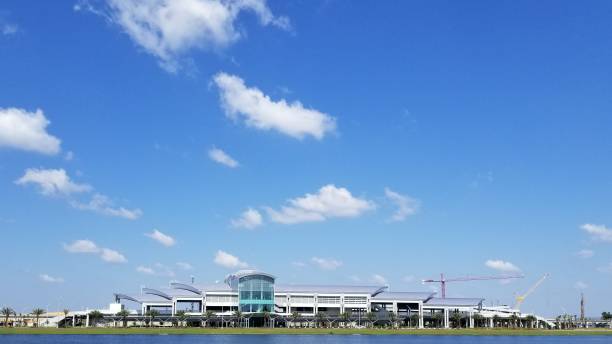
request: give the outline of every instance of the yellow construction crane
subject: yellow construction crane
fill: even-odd
[[[516,296],[515,301],[514,309],[519,310],[521,305],[527,297],[531,294],[543,283],[545,279],[549,277],[549,273],[545,273],[525,294]]]

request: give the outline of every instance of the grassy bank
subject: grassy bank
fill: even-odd
[[[612,335],[612,330],[601,329],[595,330],[542,330],[520,329],[425,329],[421,330],[411,329],[392,330],[384,329],[293,329],[279,328],[273,329],[253,328],[249,329],[227,328],[222,329],[210,328],[84,328],[0,328],[0,334],[43,334],[47,335],[54,334],[99,335],[103,334],[122,335],[144,334],[151,335],[204,335],[227,334],[250,334],[265,335],[269,334],[298,335],[354,335],[358,334],[365,335],[456,335],[479,336],[551,336]]]

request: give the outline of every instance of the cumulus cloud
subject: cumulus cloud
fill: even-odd
[[[114,250],[107,248],[100,248],[97,244],[90,240],[83,239],[81,240],[77,240],[70,244],[63,244],[64,250],[70,253],[83,254],[90,254],[99,256],[103,261],[111,263],[123,263],[128,262],[124,255]]]
[[[154,229],[153,232],[149,233],[145,233],[145,237],[146,236],[156,241],[164,246],[169,247],[170,247],[176,244],[176,242],[174,238],[168,235],[163,233],[156,229]]]
[[[40,274],[39,277],[41,281],[48,283],[63,283],[64,281],[64,279],[60,277],[54,277],[47,274]]]
[[[397,206],[397,210],[396,210],[389,220],[393,222],[399,222],[403,221],[408,217],[417,213],[420,207],[420,203],[419,201],[408,196],[400,194],[388,188],[385,188],[385,194],[386,198],[392,202]]]
[[[314,109],[305,108],[299,101],[289,103],[283,99],[275,101],[255,87],[248,88],[240,77],[219,72],[213,79],[219,89],[221,102],[227,116],[232,119],[237,120],[242,119],[247,126],[262,130],[274,130],[298,139],[302,139],[306,136],[311,136],[317,139],[322,139],[327,133],[334,132],[336,127],[336,120],[327,114]]]
[[[372,282],[373,282],[380,285],[387,285],[388,283],[386,279],[386,278],[379,274],[373,274],[371,278]]]
[[[26,170],[22,177],[14,182],[18,185],[34,184],[38,186],[40,193],[46,196],[69,195],[75,193],[80,193],[92,191],[92,187],[86,184],[81,184],[73,182],[64,169],[41,169],[31,168]]]
[[[522,271],[515,265],[513,263],[501,260],[487,260],[484,265],[492,269],[507,273],[510,272],[518,272]]]
[[[581,226],[582,230],[589,234],[590,237],[594,240],[608,242],[612,242],[612,230],[603,225],[587,224]]]
[[[76,201],[71,201],[70,203],[75,209],[92,211],[100,214],[114,217],[118,217],[130,220],[136,220],[142,216],[142,211],[139,209],[129,209],[122,207],[115,207],[113,202],[107,196],[97,193],[92,196],[89,202],[83,203]]]
[[[213,148],[209,150],[208,154],[210,159],[216,162],[231,168],[235,168],[239,166],[239,163],[234,159],[222,150],[217,148]]]
[[[236,22],[241,12],[251,12],[255,14],[261,25],[266,26],[270,25],[289,30],[290,26],[289,19],[282,16],[275,16],[268,7],[265,0],[152,0],[148,1],[136,0],[106,0],[106,5],[95,7],[87,0],[81,0],[73,9],[78,10],[86,10],[101,15],[108,21],[118,26],[139,46],[158,59],[161,67],[170,72],[177,72],[181,67],[179,61],[182,55],[193,49],[208,50],[219,50],[231,45],[243,36],[242,32],[236,28]]]
[[[60,145],[61,140],[49,134],[46,129],[50,123],[44,115],[42,110],[38,109],[34,112],[28,112],[27,110],[16,108],[0,108],[0,147],[6,147],[28,151],[31,151],[48,155],[55,155],[61,151]]]
[[[218,250],[214,258],[214,263],[223,267],[228,268],[244,268],[249,267],[247,263],[242,261],[237,257],[231,254],[221,250]]]
[[[344,264],[342,262],[332,258],[331,258],[312,257],[311,260],[315,265],[322,269],[327,270],[334,270],[338,268]]]
[[[594,251],[588,249],[584,249],[577,252],[576,253],[577,256],[581,258],[586,259],[593,257],[595,253],[594,252]]]
[[[293,224],[305,222],[323,221],[329,218],[340,217],[357,217],[363,214],[364,212],[375,208],[374,203],[365,199],[355,197],[345,188],[337,187],[334,185],[331,184],[321,187],[316,194],[306,194],[305,196],[288,200],[289,205],[284,206],[278,211],[266,206],[266,211],[273,222],[285,224]]]
[[[243,212],[239,218],[231,220],[231,225],[236,228],[240,228],[253,229],[263,224],[263,220],[262,216],[256,209],[249,208]]]
[[[16,34],[19,30],[19,28],[17,25],[9,23],[0,23],[0,32],[4,35],[8,36]]]

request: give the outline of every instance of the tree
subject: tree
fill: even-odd
[[[536,317],[532,315],[529,315],[525,317],[525,321],[527,322],[529,328],[533,328],[534,327],[534,323],[538,320],[537,319]]]
[[[437,312],[439,313],[435,313],[433,317],[434,318],[435,326],[439,328],[441,328],[444,320],[444,314],[441,312]]]
[[[181,310],[176,312],[176,316],[178,317],[179,323],[178,325],[180,326],[184,326],[184,324],[188,317],[187,312],[183,310]]]
[[[0,314],[4,316],[5,319],[4,324],[5,327],[8,327],[8,320],[11,315],[15,314],[15,312],[12,308],[8,307],[5,307],[0,310]]]
[[[347,311],[344,312],[340,314],[340,317],[342,321],[343,322],[345,327],[346,327],[351,317],[351,312],[347,310]]]
[[[98,310],[94,310],[89,313],[89,317],[90,321],[93,325],[95,327],[100,319],[103,319],[104,315],[100,312]]]
[[[389,312],[389,319],[390,325],[393,329],[394,328],[396,327],[397,319],[397,314],[393,312]]]
[[[271,327],[271,319],[272,317],[270,312],[268,311],[264,311],[263,314],[264,322],[264,326]]]
[[[493,327],[498,327],[499,325],[500,318],[496,313],[493,317]]]
[[[473,320],[475,325],[475,327],[482,327],[482,325],[484,318],[481,314],[477,313],[476,312],[473,316]]]
[[[244,316],[243,312],[238,309],[234,312],[234,316],[238,319],[239,327],[242,327],[242,320]]]
[[[122,325],[124,328],[127,327],[127,319],[130,314],[130,313],[128,310],[124,309],[120,311],[115,315],[122,319]]]
[[[150,309],[144,314],[149,318],[150,322],[150,326],[152,327],[154,322],[154,319],[160,314],[158,310],[154,309]]]
[[[415,314],[410,315],[409,320],[409,325],[412,326],[417,327],[419,326],[419,322],[420,318],[419,314],[413,313]]]
[[[215,313],[213,311],[209,310],[207,310],[204,316],[206,320],[205,321],[206,327],[210,326],[209,325],[210,320],[214,317]]]
[[[321,312],[317,312],[315,316],[315,318],[317,322],[317,326],[318,328],[321,324],[324,328],[324,325],[326,318],[325,314]]]
[[[68,315],[70,312],[70,310],[66,309],[63,310],[64,318],[64,327],[67,327],[67,321]]]
[[[44,314],[45,312],[43,309],[37,308],[32,311],[32,315],[34,315],[36,320],[35,326],[38,327],[39,327],[39,322],[40,316]]]
[[[376,314],[372,312],[367,312],[366,314],[366,318],[368,322],[369,322],[371,327],[374,327],[374,324],[377,318]]]
[[[463,317],[461,313],[457,310],[456,310],[452,313],[451,317],[453,324],[455,328],[460,328],[461,326],[461,320]]]
[[[601,315],[602,320],[612,320],[612,313],[610,312],[602,312],[602,317]]]
[[[295,323],[300,319],[300,315],[297,311],[293,311],[290,316],[292,323],[292,324],[295,328]]]
[[[516,328],[517,326],[517,322],[518,324],[519,319],[518,315],[514,314],[513,313],[510,317],[510,320],[513,328]]]

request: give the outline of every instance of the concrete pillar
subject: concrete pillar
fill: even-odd
[[[418,321],[418,328],[422,329],[423,328],[424,328],[423,310],[423,306],[422,302],[419,302],[418,307],[419,320]]]
[[[493,318],[492,316],[490,319],[489,317],[489,327],[492,328],[494,327],[494,323]]]
[[[449,321],[449,310],[445,308],[443,311],[444,311],[444,323],[443,321],[444,326],[442,327],[447,328],[451,327],[450,326]]]
[[[474,328],[474,321],[473,312],[470,311],[469,314],[469,328]]]
[[[89,319],[90,321],[89,312],[86,316],[86,322],[85,327],[89,327]]]
[[[72,320],[72,327],[75,327],[76,319],[76,317],[73,313]]]

